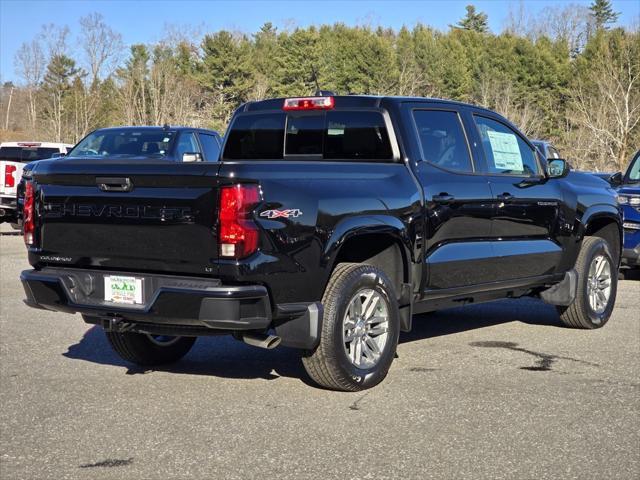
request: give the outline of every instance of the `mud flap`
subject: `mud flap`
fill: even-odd
[[[322,322],[323,308],[320,302],[308,304],[303,314],[287,320],[282,323],[276,323],[275,329],[276,333],[282,340],[281,345],[294,348],[299,348],[307,350],[312,350],[318,345],[320,337]]]
[[[554,305],[564,306],[568,306],[572,304],[576,297],[578,276],[576,271],[573,269],[565,273],[564,279],[559,283],[541,292],[540,293],[540,298],[547,303]]]

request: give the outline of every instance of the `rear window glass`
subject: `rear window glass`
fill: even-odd
[[[288,116],[286,135],[286,155],[313,155],[322,156],[323,150],[323,140],[325,124],[325,119],[324,115],[294,115],[292,114]]]
[[[230,159],[282,159],[284,143],[284,129],[286,121],[286,115],[282,112],[272,114],[253,114],[238,116],[235,120],[228,134],[228,138],[223,157]]]
[[[243,114],[237,117],[230,128],[223,157],[227,159],[312,159],[365,161],[388,160],[394,157],[383,116],[380,112],[370,111],[329,111],[327,112],[292,112],[288,114],[281,112]]]
[[[54,153],[60,153],[60,149],[55,148],[25,147],[0,147],[0,159],[21,162],[28,162],[51,158]]]

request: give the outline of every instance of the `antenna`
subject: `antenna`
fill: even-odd
[[[311,69],[313,77],[314,82],[316,87],[316,96],[321,96],[317,93],[320,92],[321,92],[321,88],[320,88],[318,80],[316,71],[313,64],[311,64]]]
[[[320,87],[318,80],[316,71],[312,63],[311,68],[314,82],[316,86],[316,92],[315,90],[314,96],[320,97],[323,96],[335,96],[335,92],[327,90],[322,90]]]

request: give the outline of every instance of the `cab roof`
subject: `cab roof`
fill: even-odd
[[[20,147],[43,148],[51,148],[70,147],[75,146],[72,144],[60,142],[51,142],[29,141],[15,141],[13,142],[4,142],[0,143],[0,147]]]
[[[467,103],[445,99],[425,97],[391,96],[357,95],[334,95],[334,108],[379,108],[382,103],[393,103],[420,102],[442,104],[446,104],[469,107],[481,110],[488,110],[479,106]],[[239,109],[246,112],[251,111],[278,110],[282,109],[285,100],[290,97],[276,98],[247,102]]]
[[[213,130],[192,127],[171,125],[159,126],[151,126],[147,125],[145,126],[119,126],[100,128],[95,130],[94,132],[103,131],[116,131],[129,130],[156,131],[160,130],[177,131],[177,132],[186,130],[218,135],[219,137],[219,133]]]

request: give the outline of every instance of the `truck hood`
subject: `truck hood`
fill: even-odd
[[[617,190],[618,194],[636,195],[640,195],[640,184],[628,184],[620,186]]]
[[[604,179],[592,173],[577,171],[570,171],[566,178],[570,183],[575,184],[586,186],[601,187],[610,187],[609,183]]]

